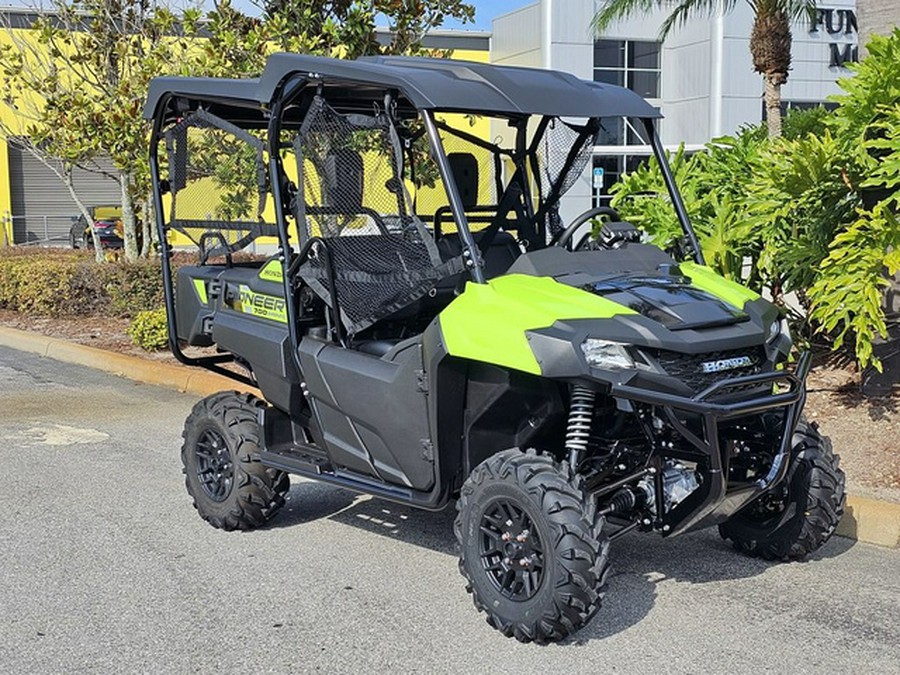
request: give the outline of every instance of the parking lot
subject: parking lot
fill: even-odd
[[[0,498],[0,670],[7,673],[114,672],[392,672],[455,673],[610,672],[623,673],[900,672],[900,553],[836,538],[807,563],[776,565],[741,557],[710,531],[671,540],[636,534],[615,543],[608,598],[594,621],[567,643],[545,647],[518,644],[493,631],[475,611],[457,569],[452,509],[438,514],[419,512],[323,485],[295,480],[287,507],[269,528],[249,534],[213,530],[197,516],[183,487],[178,454],[181,426],[195,398],[0,347],[0,461],[4,478]]]

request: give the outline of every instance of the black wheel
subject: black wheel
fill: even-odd
[[[771,560],[799,560],[821,547],[833,534],[843,513],[845,504],[845,474],[839,467],[839,457],[833,453],[830,439],[820,434],[817,425],[801,419],[794,433],[790,467],[783,483],[759,498],[719,527],[720,535],[734,543],[736,549],[751,555]]]
[[[221,392],[208,397],[196,404],[186,421],[183,434],[184,442],[181,453],[186,486],[201,517],[215,527],[226,530],[251,530],[263,525],[284,505],[284,496],[289,488],[289,479],[286,473],[262,465],[258,458],[259,444],[258,410],[265,404],[251,395],[234,392]]]
[[[569,477],[567,465],[560,466],[549,456],[512,449],[494,455],[475,468],[463,486],[457,505],[458,513],[454,528],[460,545],[460,568],[477,609],[486,613],[489,623],[505,635],[522,641],[543,643],[563,639],[587,623],[600,608],[608,569],[608,538],[602,533],[603,519],[597,516],[594,499],[580,488],[580,477]]]

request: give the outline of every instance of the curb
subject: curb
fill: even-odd
[[[183,392],[205,396],[219,391],[236,388],[235,382],[229,378],[205,371],[198,371],[185,366],[151,362],[137,357],[129,356],[21,330],[0,326],[0,345],[69,363],[90,367],[146,384],[168,387]],[[844,515],[836,531],[837,535],[863,542],[889,548],[900,548],[900,504],[881,501],[849,495]],[[257,390],[241,386],[245,390],[261,395]]]
[[[864,542],[890,548],[900,548],[900,504],[848,495],[845,511],[836,531],[837,535]]]
[[[242,385],[227,377],[203,370],[165,363],[156,363],[138,357],[130,356],[16,329],[0,326],[0,345],[65,362],[89,367],[142,383],[172,388],[182,392],[204,396],[224,390],[239,388],[261,396],[258,390]]]

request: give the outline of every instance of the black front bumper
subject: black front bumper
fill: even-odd
[[[658,455],[692,460],[699,453],[709,470],[703,472],[703,481],[688,497],[663,514],[661,498],[663,491],[661,462],[656,468],[657,521],[654,526],[667,536],[713,525],[723,521],[784,479],[789,466],[792,438],[806,399],[805,379],[809,372],[811,357],[810,352],[803,352],[793,372],[784,370],[725,379],[718,382],[692,397],[685,397],[622,384],[612,384],[611,395],[632,401],[653,405],[660,409],[670,424],[698,452],[684,454],[672,449],[658,449]],[[754,482],[728,486],[729,458],[726,448],[720,447],[719,422],[777,410],[785,412],[782,435],[770,469],[766,476]],[[717,396],[727,396],[729,391],[754,386],[773,387],[777,384],[786,385],[786,390],[733,402],[714,401]],[[702,437],[689,429],[677,418],[676,411],[697,414],[702,420]]]

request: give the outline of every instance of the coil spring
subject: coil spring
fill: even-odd
[[[587,448],[591,429],[596,392],[580,385],[575,385],[572,389],[570,400],[570,407],[567,426],[565,447],[569,454],[569,463],[573,470],[577,469],[580,458]]]

